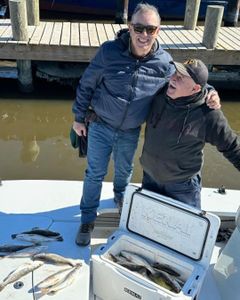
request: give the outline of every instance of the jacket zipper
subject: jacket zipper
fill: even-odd
[[[116,129],[120,129],[122,126],[125,119],[131,102],[133,98],[133,91],[136,85],[137,80],[138,68],[139,64],[139,60],[137,60],[135,66],[134,74],[133,77],[131,87],[131,92],[129,96],[129,103],[128,101],[127,106],[126,108],[121,122],[118,128]]]

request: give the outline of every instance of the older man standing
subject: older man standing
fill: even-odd
[[[129,29],[121,31],[115,41],[105,42],[101,47],[80,80],[73,109],[75,120],[73,127],[78,135],[86,135],[86,129],[84,121],[88,107],[91,105],[96,114],[93,122],[89,123],[88,140],[87,169],[85,175],[82,199],[80,204],[81,214],[81,224],[76,239],[77,245],[87,245],[90,241],[100,197],[103,179],[106,174],[111,154],[113,154],[115,171],[113,184],[114,188],[114,200],[119,208],[121,209],[125,189],[130,180],[132,174],[134,153],[137,147],[141,124],[146,120],[153,98],[157,91],[165,85],[174,71],[174,67],[171,63],[172,57],[162,49],[157,40],[160,27],[160,17],[156,8],[147,4],[139,4],[133,14]]]
[[[169,83],[155,98],[146,124],[145,139],[142,156],[140,160],[144,171],[142,187],[175,199],[193,206],[200,208],[201,204],[201,170],[203,162],[203,149],[206,142],[216,146],[219,151],[240,171],[240,138],[233,132],[228,123],[221,110],[212,110],[206,105],[205,100],[207,92],[206,85],[208,78],[208,70],[202,61],[196,59],[192,59],[182,63],[174,63],[177,71],[172,76]]]

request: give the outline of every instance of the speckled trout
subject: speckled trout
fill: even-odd
[[[67,258],[63,256],[53,253],[41,253],[34,255],[32,258],[32,260],[38,260],[43,261],[47,263],[52,263],[58,265],[66,265],[66,264],[74,267],[75,266],[79,264],[82,265],[80,261],[81,260],[76,259],[76,260],[69,258]]]
[[[120,250],[120,255],[124,257],[131,262],[137,264],[137,265],[145,267],[150,273],[155,274],[156,272],[149,262],[143,257],[140,255],[130,251],[122,250],[121,252]]]
[[[49,287],[40,289],[42,294],[44,295],[46,294],[50,295],[54,295],[55,294],[61,290],[66,288],[73,284],[74,282],[77,278],[79,274],[79,270],[81,267],[81,265],[77,265],[76,267],[72,268],[71,269],[63,279],[58,283]]]
[[[2,283],[0,283],[0,291],[1,291],[9,284],[14,282],[18,280],[22,277],[35,270],[43,265],[43,262],[39,261],[35,261],[33,262],[28,262],[21,265],[16,269],[8,274],[8,276],[4,279]]]
[[[41,244],[47,242],[59,241],[63,241],[63,240],[62,236],[45,236],[37,234],[27,233],[23,233],[19,234],[16,234],[12,235],[12,238],[20,241],[29,242],[36,244]]]
[[[42,291],[51,287],[61,282],[65,277],[68,271],[69,272],[72,268],[70,267],[66,267],[68,268],[61,269],[61,270],[56,272],[52,274],[46,278],[45,278],[35,286],[36,291]]]

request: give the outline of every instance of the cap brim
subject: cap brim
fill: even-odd
[[[186,68],[182,63],[174,62],[173,63],[177,71],[181,74],[185,76],[191,77],[191,76],[188,72]]]

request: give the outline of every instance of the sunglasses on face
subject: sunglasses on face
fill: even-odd
[[[135,33],[139,34],[143,33],[144,30],[146,30],[146,33],[149,35],[154,35],[156,31],[158,28],[158,26],[148,25],[144,26],[146,25],[138,24],[131,24],[133,28]]]

